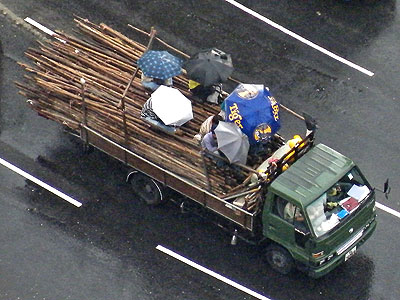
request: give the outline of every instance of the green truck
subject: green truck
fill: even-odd
[[[307,153],[273,181],[266,191],[264,209],[262,214],[263,236],[273,243],[266,248],[266,258],[273,268],[282,273],[289,273],[296,266],[304,270],[312,277],[321,277],[352,256],[356,251],[372,234],[376,227],[375,198],[375,192],[353,161],[323,144],[319,144],[310,149]],[[284,215],[284,207],[290,202],[304,217],[300,223],[295,217],[289,222]],[[353,188],[351,195],[355,186],[356,190],[353,196],[358,198],[349,211],[344,211],[343,200],[347,199],[349,191]],[[336,187],[342,187],[341,195],[329,202],[330,193]]]
[[[178,132],[168,132],[161,130],[140,117],[141,110],[150,95],[140,84],[141,71],[136,68],[136,61],[145,50],[145,46],[103,25],[99,26],[84,19],[77,19],[78,26],[83,32],[83,39],[60,34],[63,42],[57,41],[27,51],[27,55],[33,62],[33,66],[21,63],[27,72],[26,83],[17,83],[21,94],[27,97],[29,106],[41,116],[62,124],[74,135],[81,139],[86,149],[94,147],[133,168],[126,178],[137,195],[149,204],[160,204],[167,200],[174,200],[182,209],[195,208],[230,232],[233,243],[240,239],[261,246],[267,262],[278,272],[286,274],[297,268],[316,278],[323,276],[351,257],[376,229],[375,191],[352,160],[322,144],[314,145],[315,124],[306,116],[307,133],[304,138],[297,137],[287,141],[277,134],[271,137],[262,153],[244,165],[236,164],[241,176],[235,178],[229,168],[223,170],[216,167],[215,160],[205,155],[198,143],[193,140],[204,120],[220,111],[219,105],[194,100],[187,89],[189,79],[183,74],[174,78],[174,87],[192,100],[194,118],[180,127]]]
[[[219,196],[164,168],[112,141],[82,124],[85,134],[79,135],[84,141],[134,168],[127,176],[127,180],[133,187],[133,191],[143,200],[150,205],[159,205],[168,200],[178,203],[181,208],[198,212],[232,234],[232,241],[239,239],[262,247],[266,262],[274,269],[283,274],[288,274],[297,268],[315,278],[321,277],[331,271],[340,264],[348,260],[356,251],[372,234],[376,228],[375,191],[352,160],[323,144],[313,145],[313,131],[282,156],[274,165],[270,165],[267,170],[257,169],[262,176],[258,177],[252,174],[246,190],[234,193],[227,197]],[[252,195],[255,189],[257,194],[257,209],[243,205],[248,195]],[[285,148],[286,142],[274,152]]]

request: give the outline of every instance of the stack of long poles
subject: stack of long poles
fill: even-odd
[[[118,143],[161,166],[222,197],[228,194],[237,184],[227,184],[225,178],[226,174],[220,172],[211,160],[203,158],[198,143],[193,140],[193,136],[197,133],[202,122],[211,115],[219,113],[219,106],[192,101],[194,118],[182,126],[180,135],[173,135],[150,128],[140,117],[142,106],[150,96],[140,83],[141,72],[135,64],[147,48],[142,44],[132,40],[103,24],[97,25],[83,19],[75,19],[81,37],[58,33],[64,42],[56,41],[46,44],[39,43],[38,49],[29,48],[25,54],[34,62],[34,66],[20,63],[29,74],[24,83],[17,83],[21,93],[40,115],[65,125],[78,132],[84,119],[86,125]],[[188,88],[188,78],[181,75],[174,78],[174,87],[179,89],[186,97],[191,98]],[[242,175],[250,175],[245,167]],[[238,192],[242,192],[247,187],[243,186]],[[206,161],[207,172],[203,172]],[[121,99],[123,99],[123,106],[121,109]]]

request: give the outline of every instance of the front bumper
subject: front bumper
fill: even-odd
[[[352,250],[356,245],[357,249],[372,235],[376,228],[377,224],[376,218],[374,219],[367,228],[364,229],[363,235],[342,253],[339,255],[337,255],[329,261],[320,266],[316,267],[310,267],[307,271],[308,275],[313,278],[319,278],[325,275],[334,269],[338,266],[345,261],[345,257],[348,252]]]

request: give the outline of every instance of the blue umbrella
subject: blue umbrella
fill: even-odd
[[[260,84],[239,84],[235,89],[225,100],[226,121],[235,123],[248,137],[251,145],[267,140],[280,129],[279,105],[267,88]]]
[[[138,60],[137,63],[140,69],[141,69],[145,76],[149,77],[156,78],[163,80],[176,76],[182,73],[182,67],[183,61],[179,58],[174,56],[167,51],[161,51],[149,50],[142,55]]]

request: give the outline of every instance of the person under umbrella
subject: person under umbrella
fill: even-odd
[[[187,98],[177,89],[161,85],[157,90],[152,93],[150,98],[144,103],[141,113],[141,117],[149,122],[170,132],[176,132],[177,128],[192,119],[193,119],[193,115],[191,101]]]
[[[202,148],[213,154],[209,155],[211,154],[207,153],[206,151],[205,156],[215,161],[217,167],[220,168],[227,166],[227,163],[222,159],[217,156],[220,156],[224,158],[226,157],[223,153],[223,152],[218,149],[218,143],[216,134],[214,130],[212,130],[203,136],[201,143]]]
[[[216,115],[212,115],[207,118],[201,125],[198,133],[194,136],[194,140],[201,141],[204,136],[211,131],[213,131],[216,127],[218,125],[219,121],[223,121],[223,117],[221,115],[217,114]]]
[[[155,91],[160,85],[172,86],[173,82],[172,77],[178,75],[182,73],[182,60],[179,58],[174,56],[167,51],[163,51],[149,50],[140,57],[137,62],[139,67],[142,71],[142,75],[141,82],[143,86],[151,91]]]
[[[208,97],[214,94],[216,90],[214,86],[213,85],[209,86],[206,87],[197,82],[193,80],[189,79],[188,85],[189,89],[190,92],[202,102],[207,101]]]
[[[220,121],[215,129],[218,145],[218,149],[227,157],[230,163],[240,163],[244,165],[246,164],[250,145],[248,137],[243,133],[235,123],[226,122]]]
[[[232,60],[230,55],[216,48],[211,49],[203,50],[199,52],[192,56],[189,60],[184,63],[184,67],[186,70],[189,78],[197,82],[203,86],[207,87],[217,83],[221,83],[226,81],[233,71],[233,67]]]
[[[211,95],[213,95],[218,87],[222,90],[220,83],[225,82],[233,71],[233,66],[231,56],[220,50],[215,48],[204,50],[197,53],[184,63],[184,68],[186,69],[189,79],[189,90],[196,96],[197,96],[204,101]],[[215,99],[209,102],[215,102]]]
[[[147,90],[151,91],[151,92],[156,90],[158,87],[162,85],[167,86],[171,86],[173,85],[173,81],[172,78],[168,78],[164,80],[163,80],[156,78],[146,76],[142,71],[141,79],[141,83]]]
[[[215,129],[205,135],[201,143],[203,148],[207,150],[213,154],[204,154],[215,161],[218,168],[222,168],[226,170],[231,170],[233,175],[238,181],[242,181],[243,179],[240,168],[236,165],[234,163],[246,164],[249,147],[248,139],[235,124],[226,122],[220,121]],[[224,160],[227,159],[229,163]]]

